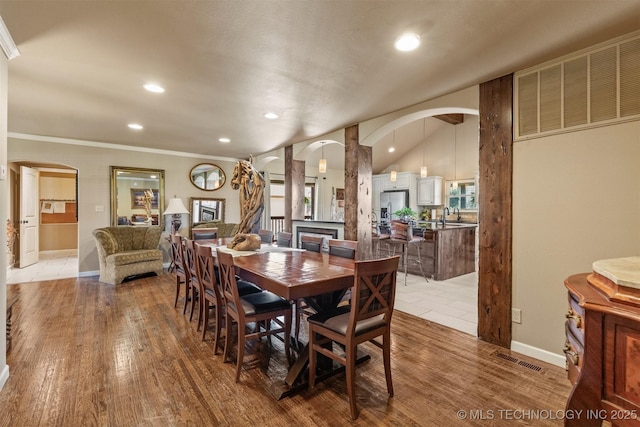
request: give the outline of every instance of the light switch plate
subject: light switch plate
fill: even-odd
[[[104,212],[104,206],[102,205],[96,205],[95,208],[95,212]]]
[[[5,165],[0,165],[0,180],[6,180],[7,170]]]
[[[512,308],[512,322],[516,323],[521,324],[521,309],[516,308]]]

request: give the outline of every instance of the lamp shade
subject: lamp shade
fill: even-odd
[[[327,163],[326,159],[322,158],[324,159],[320,159],[319,164],[319,173],[326,173],[327,167]]]
[[[169,203],[167,208],[163,213],[164,215],[175,214],[189,214],[189,212],[184,205],[181,199],[179,198],[173,198],[169,200]]]

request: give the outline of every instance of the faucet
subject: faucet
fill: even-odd
[[[454,215],[455,214],[457,210],[457,221],[459,222],[461,219],[460,211],[459,208],[455,207],[453,210]]]
[[[443,228],[446,224],[446,215],[450,215],[450,211],[448,207],[444,207],[443,210],[442,215],[441,222],[443,226]]]

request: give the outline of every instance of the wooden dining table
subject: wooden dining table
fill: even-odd
[[[354,260],[321,253],[295,249],[283,248],[263,244],[260,250],[250,253],[235,253],[227,249],[222,249],[234,254],[234,262],[239,276],[290,301],[302,298],[318,313],[335,308],[346,291],[353,285],[354,275]],[[275,396],[279,399],[296,393],[307,386],[305,374],[308,368],[309,350],[305,342],[301,347],[299,356],[294,365],[290,367],[281,390],[274,392]],[[322,380],[344,370],[340,367],[334,370],[332,361],[326,357],[325,361],[318,359],[318,366],[325,371],[318,374],[318,380]],[[211,246],[215,256],[215,248],[224,246],[232,239],[216,239],[197,243]],[[369,359],[369,355],[361,355],[358,359],[358,363]]]

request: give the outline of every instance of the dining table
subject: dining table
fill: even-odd
[[[263,243],[257,251],[236,251],[225,246],[233,239],[222,238],[197,242],[198,244],[210,246],[215,256],[217,247],[233,255],[237,273],[243,279],[251,282],[290,301],[294,301],[301,298],[319,314],[337,307],[346,291],[353,285],[355,260],[340,257],[323,252],[319,253],[293,248],[285,248]],[[279,399],[294,394],[307,387],[307,375],[309,356],[309,349],[307,343],[294,343],[294,346],[300,349],[299,356],[289,369],[283,385],[273,393]],[[336,367],[330,359],[318,354],[318,368],[317,380],[321,381],[344,370],[340,365]],[[358,364],[370,359],[367,354],[360,354],[357,359]]]

